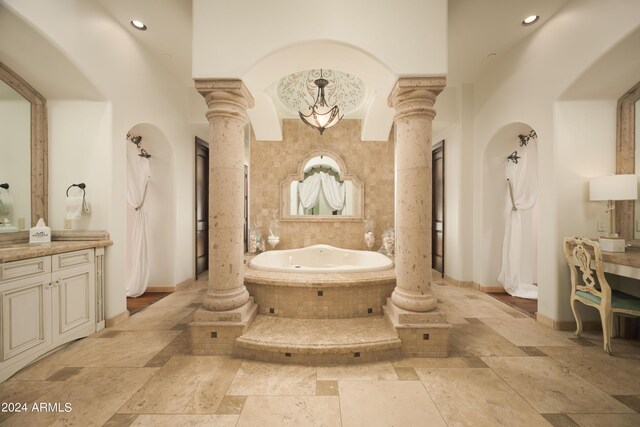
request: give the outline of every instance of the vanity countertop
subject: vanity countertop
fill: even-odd
[[[99,240],[90,240],[74,241],[70,240],[62,241],[53,241],[49,243],[18,243],[14,244],[0,245],[0,263],[56,254],[91,248],[112,246],[113,242],[108,239],[103,239]]]
[[[623,265],[631,267],[640,267],[640,250],[633,248],[626,248],[628,249],[624,252],[615,253],[611,252],[606,252],[602,251],[603,261],[615,264]]]

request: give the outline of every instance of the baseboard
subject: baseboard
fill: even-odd
[[[576,321],[558,321],[550,318],[538,312],[535,317],[536,321],[544,326],[548,327],[554,330],[565,331],[576,331]],[[601,330],[601,324],[599,320],[586,321],[582,320],[582,327],[584,331],[596,331]]]
[[[189,278],[179,283],[174,286],[147,286],[145,292],[174,292],[185,286],[192,284],[196,279],[194,278]]]
[[[446,281],[458,287],[474,287],[474,283],[470,281],[463,281],[455,279],[449,276],[445,275],[444,277]]]
[[[506,293],[505,289],[501,286],[484,286],[478,285],[478,290],[485,293],[499,293],[506,294]]]
[[[145,292],[175,292],[176,290],[176,286],[165,286],[167,287],[159,286],[148,286],[145,290]]]
[[[121,323],[129,318],[130,314],[128,310],[125,310],[125,311],[115,316],[107,318],[105,322],[106,327],[112,327],[120,323]]]
[[[191,277],[177,284],[176,283],[175,290],[179,290],[181,288],[191,284],[196,281],[196,278],[192,277]]]

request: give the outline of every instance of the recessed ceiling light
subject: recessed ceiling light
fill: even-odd
[[[145,31],[147,30],[147,26],[142,22],[138,20],[134,20],[130,21],[130,23],[133,27],[141,31]]]
[[[522,26],[528,26],[533,24],[537,22],[538,21],[540,17],[537,15],[531,15],[524,19],[521,23]]]

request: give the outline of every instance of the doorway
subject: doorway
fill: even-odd
[[[432,268],[441,273],[444,278],[444,260],[445,254],[444,249],[444,234],[445,230],[444,217],[444,140],[434,144],[432,151]]]
[[[209,245],[208,238],[208,218],[209,196],[209,144],[196,136],[195,141],[195,189],[196,193],[195,214],[195,235],[196,233],[195,261],[196,277],[208,270],[208,249]]]

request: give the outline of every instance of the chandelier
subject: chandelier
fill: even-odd
[[[309,109],[310,110],[308,114],[298,113],[303,122],[319,131],[322,136],[324,130],[333,126],[341,120],[343,116],[341,116],[337,105],[332,107],[328,106],[325,97],[324,88],[328,85],[329,81],[322,77],[322,69],[321,72],[321,76],[317,79],[314,82],[318,88],[318,93],[316,97],[315,102]]]

